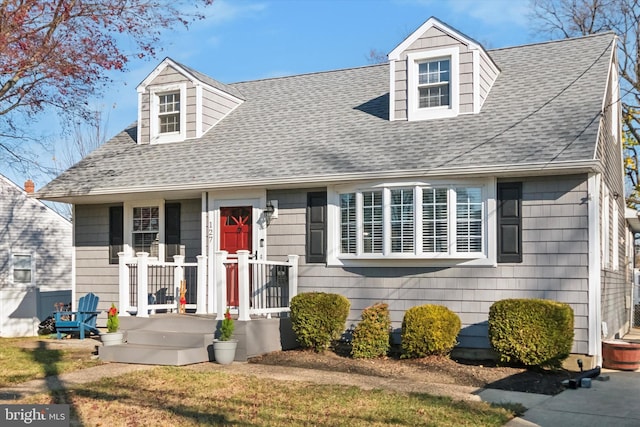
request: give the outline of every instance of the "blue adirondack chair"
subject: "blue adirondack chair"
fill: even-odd
[[[79,299],[77,311],[62,311],[54,312],[55,316],[55,325],[57,333],[57,339],[62,339],[62,333],[79,333],[79,339],[85,339],[85,333],[101,334],[96,327],[97,316],[101,312],[97,311],[99,297],[93,293],[88,293]]]

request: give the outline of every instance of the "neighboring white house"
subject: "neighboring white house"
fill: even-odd
[[[33,182],[29,180],[25,183],[26,189],[22,189],[5,177],[0,175],[0,336],[5,337],[37,335],[37,325],[55,310],[55,303],[71,303],[72,275],[72,226],[70,222],[38,200],[31,197],[33,190]]]

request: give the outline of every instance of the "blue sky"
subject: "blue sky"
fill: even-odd
[[[137,119],[137,100],[136,87],[164,57],[168,56],[224,83],[229,83],[280,76],[368,65],[367,54],[373,49],[386,54],[430,17],[435,17],[484,45],[488,49],[525,44],[543,40],[542,36],[533,33],[528,17],[530,10],[529,0],[215,0],[214,5],[206,10],[207,18],[191,25],[188,30],[181,28],[164,32],[156,60],[146,61],[137,60],[130,62],[126,72],[111,75],[113,80],[102,98],[93,101],[95,107],[104,110],[108,117],[107,135],[112,136]],[[35,180],[37,189],[49,181],[51,177],[20,175],[0,164],[0,172],[21,185],[27,177]],[[40,159],[45,164],[54,154],[42,152]],[[45,127],[55,126],[48,121]]]

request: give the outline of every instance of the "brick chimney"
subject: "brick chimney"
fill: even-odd
[[[29,180],[25,181],[24,186],[25,191],[30,195],[34,193],[35,187],[34,183],[31,179],[27,179]]]

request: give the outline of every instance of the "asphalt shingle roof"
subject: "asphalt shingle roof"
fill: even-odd
[[[367,174],[409,171],[433,175],[443,171],[535,164],[543,164],[551,168],[560,163],[594,159],[599,122],[614,40],[613,33],[488,51],[501,72],[479,114],[467,114],[452,118],[412,122],[388,120],[389,88],[389,64],[238,83],[225,85],[241,93],[246,101],[198,140],[158,145],[136,145],[135,123],[37,192],[43,198],[170,189],[186,187],[205,189],[240,183],[261,183],[314,182],[344,179],[350,174]]]

